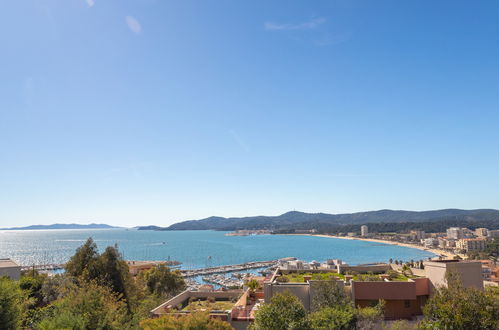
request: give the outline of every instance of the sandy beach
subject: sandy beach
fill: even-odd
[[[442,255],[451,258],[456,255],[454,253],[439,249],[433,248],[426,248],[422,246],[404,243],[390,241],[377,239],[368,238],[350,237],[342,236],[338,236],[319,234],[285,234],[288,235],[315,236],[318,237],[333,238],[364,241],[374,242],[392,245],[396,245],[411,248],[427,251],[436,254],[437,256]]]

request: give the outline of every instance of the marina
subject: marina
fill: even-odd
[[[224,273],[237,272],[250,269],[263,268],[269,267],[277,264],[277,260],[272,260],[268,261],[264,261],[250,262],[240,264],[219,266],[204,268],[189,270],[181,270],[182,275],[185,277],[191,277],[202,276],[206,275]]]

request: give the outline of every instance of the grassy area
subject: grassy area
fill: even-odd
[[[283,275],[280,277],[284,279],[285,282],[302,283],[304,282],[304,277],[308,276],[312,277],[312,280],[330,280],[335,279],[335,280],[339,279],[344,280],[344,275],[336,273],[330,272],[326,273],[305,273],[297,274],[299,273],[294,273]]]
[[[391,277],[391,281],[400,281],[404,282],[408,280],[410,278],[414,278],[414,276],[408,277],[402,274],[398,274],[397,277]]]
[[[279,282],[304,283],[304,277],[312,277],[312,280],[333,280],[331,279],[339,280],[337,279],[344,280],[346,276],[341,274],[331,272],[325,273],[313,273],[307,272],[305,273],[293,273],[280,276],[281,280],[278,279]],[[381,277],[378,275],[359,274],[361,275],[353,275],[353,281],[381,281]],[[409,277],[399,273],[394,277],[392,274],[391,281],[406,281],[410,278],[414,278],[414,276]]]
[[[185,307],[181,310],[186,311],[204,311],[223,310],[221,311],[230,310],[234,306],[234,302],[228,301],[218,301],[198,300],[200,301],[195,301],[191,302]]]

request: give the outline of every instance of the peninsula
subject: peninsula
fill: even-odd
[[[93,223],[89,224],[76,224],[62,224],[40,225],[33,225],[22,227],[0,228],[0,230],[45,230],[66,229],[104,229],[121,228],[119,227],[112,226],[105,224],[97,224]]]

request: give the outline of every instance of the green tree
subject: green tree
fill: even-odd
[[[100,286],[93,282],[86,282],[80,287],[72,289],[64,298],[60,299],[53,304],[50,313],[42,319],[36,328],[44,330],[61,329],[106,329],[110,330],[115,329],[126,329],[131,328],[131,323],[127,311],[125,302],[119,299],[119,296],[108,288]]]
[[[185,282],[180,272],[176,270],[172,271],[170,268],[165,265],[159,265],[150,270],[143,273],[143,274],[147,288],[150,293],[165,297],[171,296],[176,294],[185,289]]]
[[[312,310],[317,311],[327,307],[331,307],[334,308],[338,307],[351,305],[351,300],[347,295],[342,285],[335,281],[318,281],[316,282],[312,282],[311,286],[312,294]]]
[[[22,300],[23,299],[21,290],[19,288],[16,282],[4,277],[0,277],[0,323],[1,329],[8,330],[14,330],[18,328],[22,320],[23,307]]]
[[[74,278],[67,276],[63,274],[59,274],[54,276],[48,277],[44,282],[41,289],[41,293],[44,305],[47,305],[61,298],[71,289],[76,287],[76,284]]]
[[[324,308],[318,311],[314,312],[309,315],[310,325],[312,329],[317,330],[345,330],[352,329],[355,324],[355,312],[353,308],[349,305],[343,307],[334,307],[336,308],[328,307]]]
[[[43,305],[43,296],[41,290],[44,282],[45,282],[48,276],[40,274],[37,272],[28,272],[27,274],[23,274],[19,282],[19,286],[21,290],[23,290],[27,297],[31,299],[30,303],[32,303],[33,307],[38,307]]]
[[[85,275],[89,278],[96,278],[98,274],[94,273],[99,269],[95,264],[98,259],[99,255],[96,245],[92,238],[88,238],[84,245],[78,248],[75,253],[66,264],[65,267],[66,274],[75,277],[79,277]]]
[[[300,301],[293,295],[287,292],[274,295],[269,303],[263,305],[256,311],[254,323],[252,324],[251,329],[258,330],[288,330],[309,329],[306,317],[306,310]]]
[[[260,285],[258,281],[254,279],[250,280],[247,284],[248,288],[253,292],[257,290],[258,289]]]
[[[372,307],[356,308],[356,329],[361,330],[373,330],[382,329],[383,325],[385,301],[383,300],[379,300],[376,306]]]
[[[134,283],[127,264],[123,259],[116,246],[116,247],[108,246],[105,251],[98,259],[98,263],[100,267],[99,271],[97,272],[98,276],[96,279],[99,280],[107,286],[114,292],[118,294],[127,301],[129,307],[132,302],[135,291]]]
[[[98,254],[97,246],[93,240],[89,238],[86,243],[77,249],[75,255],[71,257],[65,267],[67,275],[77,278],[79,281],[88,282],[96,281],[100,284],[108,287],[122,299],[124,299],[127,303],[128,310],[131,311],[136,303],[136,288],[127,264],[123,259],[116,246],[108,246],[102,254]]]
[[[194,313],[186,316],[177,317],[172,315],[166,315],[156,319],[148,319],[141,322],[140,325],[144,330],[233,330],[229,323],[216,319],[210,318],[208,313]]]
[[[418,323],[414,324],[415,323],[410,323],[406,320],[399,320],[392,322],[390,325],[382,329],[387,330],[415,330],[419,329],[419,325]]]
[[[448,273],[447,278],[447,286],[438,288],[434,294],[423,308],[424,318],[422,325],[422,329],[452,329],[456,330],[475,329],[499,329],[499,299],[494,293],[492,289],[482,290],[474,288],[464,288],[458,276],[452,273]]]
[[[40,330],[87,330],[85,318],[83,315],[76,315],[69,311],[61,310],[63,311],[58,311],[59,313],[53,317],[49,319],[49,318],[43,320],[38,324],[37,329]]]

